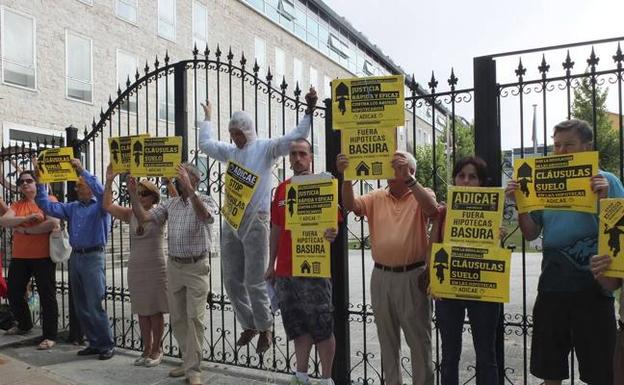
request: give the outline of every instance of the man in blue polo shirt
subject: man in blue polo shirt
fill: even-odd
[[[71,164],[80,176],[80,180],[76,183],[77,201],[66,203],[50,202],[45,185],[37,183],[36,203],[46,214],[67,221],[68,225],[69,240],[73,250],[70,257],[69,272],[72,285],[74,305],[81,325],[86,335],[89,346],[77,352],[79,356],[98,355],[100,360],[110,359],[114,354],[114,344],[107,314],[102,305],[105,294],[105,257],[104,253],[111,222],[110,216],[102,207],[104,189],[100,181],[86,170],[78,159],[72,159]],[[35,163],[34,169],[38,170]]]
[[[517,215],[522,235],[530,242],[543,233],[543,252],[542,269],[538,284],[538,292],[533,311],[533,329],[531,349],[531,373],[537,377],[545,380],[546,385],[559,384],[569,376],[568,359],[570,351],[574,347],[579,364],[580,379],[587,384],[611,384],[613,375],[612,365],[615,336],[615,318],[613,296],[599,285],[590,271],[590,258],[597,253],[598,233],[598,216],[594,214],[570,211],[541,210]],[[593,134],[588,122],[572,119],[557,124],[554,128],[553,142],[555,155],[561,155],[593,150]],[[600,170],[597,174],[591,177],[591,187],[599,199],[624,197],[624,188],[618,178],[611,173]],[[513,200],[515,191],[520,187],[518,181],[510,181],[506,189],[507,197]]]

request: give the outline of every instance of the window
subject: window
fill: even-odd
[[[36,68],[35,21],[33,17],[12,11],[6,8],[1,8],[2,42],[2,79],[4,83],[15,85],[32,89],[36,89]]]
[[[318,47],[319,43],[318,37],[319,33],[319,25],[316,19],[316,15],[312,15],[308,14],[307,19],[307,42],[314,47]]]
[[[294,0],[279,0],[278,9],[280,15],[288,20],[293,20],[295,17],[295,15]]]
[[[196,46],[200,52],[203,52],[207,44],[208,24],[208,12],[206,6],[194,0],[193,5],[193,46]]]
[[[285,75],[285,58],[284,51],[279,48],[275,48],[275,65],[274,70],[275,68],[274,80],[275,84],[281,84],[282,80]]]
[[[129,77],[131,83],[134,81],[136,72],[138,68],[138,57],[120,50],[117,50],[117,83],[122,91],[126,89],[127,81]],[[136,113],[137,109],[136,100],[131,97],[129,98],[131,99],[124,102],[121,107],[122,110]]]
[[[294,80],[293,89],[298,84],[300,89],[301,89],[303,85],[302,70],[302,62],[298,59],[294,58],[293,61],[293,82]]]
[[[318,75],[317,70],[313,67],[311,65],[310,70],[310,76],[309,80],[310,86],[311,86],[318,90]]]
[[[256,37],[254,39],[254,52],[256,61],[261,70],[264,69],[266,61],[266,45],[264,40],[260,38]]]
[[[331,79],[329,76],[325,75],[324,78],[323,97],[326,98],[331,98]]]
[[[305,41],[306,38],[306,12],[304,8],[298,4],[295,8],[295,34]]]
[[[116,15],[121,19],[127,21],[131,23],[136,24],[137,20],[138,8],[137,0],[116,0]]]
[[[341,40],[335,35],[332,33],[329,37],[329,44],[330,48],[340,56],[343,58],[348,58],[349,56],[349,49],[347,44]]]
[[[169,75],[165,83],[165,77],[158,78],[158,118],[161,120],[175,121],[174,84],[174,75]],[[203,120],[203,115],[198,115],[198,119]]]
[[[91,39],[87,38],[66,30],[66,95],[68,98],[87,102],[92,102],[93,85],[92,66],[92,43]]]
[[[363,63],[362,71],[365,75],[369,76],[373,76],[375,71],[374,68],[373,64],[368,60],[364,60],[364,65]]]
[[[176,7],[176,0],[158,0],[158,34],[159,36],[172,41],[175,41]]]

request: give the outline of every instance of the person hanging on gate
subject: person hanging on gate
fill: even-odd
[[[41,315],[43,336],[38,346],[39,350],[46,350],[52,348],[56,343],[58,324],[58,307],[56,295],[56,264],[50,259],[49,244],[49,235],[55,229],[60,228],[59,220],[45,215],[35,202],[36,190],[34,171],[21,171],[17,179],[17,184],[21,198],[13,203],[0,219],[0,226],[13,229],[11,261],[8,273],[8,297],[11,310],[18,324],[7,330],[6,335],[25,334],[32,330],[33,324],[25,295],[29,281],[34,276],[42,307]],[[56,201],[56,197],[50,196],[50,201]]]
[[[271,198],[270,194],[273,166],[279,158],[288,154],[290,143],[294,140],[307,137],[310,131],[312,116],[318,97],[313,87],[305,96],[307,108],[304,116],[296,128],[285,135],[268,139],[257,138],[252,118],[247,112],[241,111],[233,113],[228,126],[232,143],[220,142],[214,133],[211,121],[211,106],[208,100],[202,105],[205,113],[205,119],[201,124],[199,135],[199,148],[207,155],[221,162],[234,162],[256,174],[259,178],[258,184],[246,208],[238,230],[234,230],[227,222],[222,229],[222,264],[224,285],[233,307],[236,316],[243,330],[236,343],[237,346],[244,346],[250,343],[256,334],[259,334],[256,346],[256,352],[261,354],[268,350],[272,342],[272,320],[264,275],[267,265],[269,250],[269,214]]]
[[[370,281],[372,307],[374,312],[381,352],[381,357],[387,385],[402,385],[400,350],[402,329],[411,352],[412,380],[413,385],[432,385],[434,381],[431,347],[431,317],[430,298],[418,287],[424,276],[428,248],[427,237],[427,223],[437,216],[438,208],[434,192],[420,185],[414,177],[417,165],[414,155],[398,150],[391,159],[395,177],[388,179],[388,188],[376,190],[355,198],[351,181],[343,180],[341,190],[344,207],[358,216],[364,216],[368,219],[374,267]],[[346,155],[340,153],[337,157],[337,172],[344,173],[350,162]]]
[[[437,325],[441,335],[442,351],[441,374],[441,385],[459,385],[459,365],[462,349],[462,336],[466,313],[468,314],[476,356],[477,378],[477,385],[498,385],[498,367],[496,357],[496,335],[502,306],[500,303],[453,299],[435,299],[435,310]],[[452,173],[454,186],[479,187],[484,186],[487,181],[487,164],[480,157],[470,156],[461,159],[455,164]],[[437,218],[433,221],[430,239],[430,243],[442,243],[444,239],[444,231],[446,211],[446,206],[441,204]],[[430,263],[433,263],[433,256],[430,256]]]
[[[98,355],[100,361],[113,358],[115,343],[113,339],[108,316],[102,305],[106,293],[105,260],[105,250],[111,223],[111,217],[102,206],[104,190],[103,186],[96,176],[88,172],[83,166],[79,159],[72,159],[70,162],[80,177],[75,187],[78,200],[69,203],[53,202],[48,198],[46,185],[37,183],[36,203],[45,214],[67,221],[69,240],[72,250],[69,266],[69,271],[72,288],[72,299],[80,324],[90,345],[76,353],[80,356]],[[33,160],[33,167],[38,180],[38,171],[36,160]]]
[[[319,385],[333,385],[332,370],[335,351],[335,339],[333,333],[334,326],[331,278],[292,277],[292,250],[291,231],[285,229],[287,192],[291,179],[287,179],[277,186],[271,207],[270,260],[264,277],[275,285],[281,315],[288,339],[294,341],[296,361],[296,372],[291,380],[290,385],[311,385],[307,372],[309,357],[312,346],[316,345],[322,368],[322,378]],[[295,176],[311,174],[311,164],[313,157],[311,142],[302,138],[292,142],[290,146],[289,161]],[[324,231],[325,239],[332,243],[337,235],[337,229],[329,228]]]
[[[538,292],[533,311],[533,327],[530,370],[533,375],[545,380],[546,385],[558,384],[569,377],[569,352],[574,348],[579,364],[580,380],[590,384],[611,384],[613,377],[612,363],[616,330],[613,298],[610,292],[604,290],[594,278],[590,269],[590,256],[597,254],[599,223],[597,214],[557,210],[542,210],[517,215],[522,235],[530,242],[543,233],[543,250],[542,269],[538,284]],[[554,127],[553,144],[555,156],[593,150],[593,132],[589,124],[583,120],[572,119],[561,122]],[[592,189],[599,199],[624,197],[624,187],[616,176],[602,169],[590,178]],[[519,186],[517,181],[511,179],[506,188],[507,198],[515,202],[515,193]]]
[[[202,385],[201,369],[204,329],[203,323],[209,290],[209,275],[210,271],[209,256],[212,240],[210,228],[217,214],[217,205],[209,195],[196,193],[201,180],[201,174],[195,166],[188,162],[177,166],[177,175],[175,181],[177,195],[159,203],[156,207],[146,210],[139,193],[139,183],[131,175],[128,181],[128,190],[131,200],[133,213],[138,223],[145,226],[151,223],[162,226],[167,221],[168,262],[167,267],[168,301],[172,331],[177,341],[183,361],[182,365],[169,371],[169,377],[185,377],[189,385]]]

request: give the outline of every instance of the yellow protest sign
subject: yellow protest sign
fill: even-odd
[[[392,127],[403,126],[405,122],[404,89],[404,75],[393,75],[391,76],[339,79],[331,81],[332,95],[332,116],[334,129],[343,129],[363,127]]]
[[[287,188],[286,195],[286,229],[300,228],[324,230],[328,228],[337,228],[338,193],[337,180],[333,178],[329,175],[324,177],[316,175],[308,175],[301,177],[293,177]]]
[[[54,148],[45,150],[39,153],[37,160],[37,166],[39,173],[39,183],[47,183],[69,181],[78,181],[78,176],[75,170],[72,166],[70,162],[74,157],[73,147],[63,147],[61,148]]]
[[[323,278],[328,278],[331,276],[330,249],[330,243],[324,238],[324,229],[306,228],[297,228],[291,230],[292,246],[292,254],[293,276]],[[334,220],[337,214],[334,211]]]
[[[500,245],[500,229],[502,222],[502,215],[504,207],[504,192],[502,188],[466,187],[448,187],[448,202],[444,235],[445,241],[450,243],[473,244],[496,246]]]
[[[598,152],[583,152],[579,153],[533,158],[518,159],[514,161],[514,179],[520,184],[520,188],[515,194],[519,214],[543,209],[556,210],[567,210],[593,213],[597,213],[597,196],[592,191],[590,185],[590,177],[598,173]]]
[[[233,229],[238,230],[240,226],[243,216],[248,205],[259,182],[259,176],[255,174],[251,171],[232,161],[228,161],[225,177],[225,200],[221,211],[226,221]]]
[[[509,302],[509,288],[511,251],[503,248],[468,246],[434,243],[432,247],[432,261],[430,265],[430,285],[431,293],[434,297],[456,299],[467,299],[488,302],[495,302],[504,303]]]
[[[609,277],[624,278],[624,253],[621,249],[622,234],[624,236],[624,198],[600,199],[598,253],[601,255],[608,255],[613,258],[609,269],[604,275]]]
[[[141,135],[118,137],[112,137],[108,139],[110,156],[110,162],[114,173],[123,173],[130,172],[131,167],[130,166],[132,154],[132,138],[149,137],[149,134],[141,134]]]
[[[396,127],[387,127],[385,128],[360,128],[341,131],[341,152],[349,157],[349,167],[345,170],[344,175],[345,180],[355,180],[386,179],[394,177],[394,171],[391,166],[392,157],[396,150]]]
[[[130,170],[133,176],[154,177],[173,177],[177,174],[176,167],[181,163],[182,149],[182,137],[175,136],[173,137],[133,137],[131,140],[131,155]]]

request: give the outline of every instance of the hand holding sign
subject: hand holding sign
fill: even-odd
[[[74,158],[70,160],[70,163],[75,170],[80,174],[85,170],[84,169],[80,160],[76,158]]]
[[[347,169],[349,165],[349,161],[348,157],[344,154],[341,153],[337,155],[336,165],[337,171],[338,173],[343,174],[346,169]]]
[[[393,157],[391,163],[395,173],[395,178],[405,181],[410,175],[409,168],[409,164],[406,156],[400,152],[396,152]]]
[[[597,194],[599,199],[603,199],[608,197],[609,183],[607,179],[602,175],[595,175],[590,178],[590,185],[593,192]]]
[[[591,271],[595,278],[602,277],[611,265],[612,259],[609,255],[595,255],[591,257],[590,266]]]
[[[176,166],[177,176],[177,181],[178,181],[181,188],[186,191],[182,191],[179,193],[186,192],[188,196],[189,195],[193,194],[193,188],[191,183],[190,178],[186,169],[183,165],[180,164]]]

